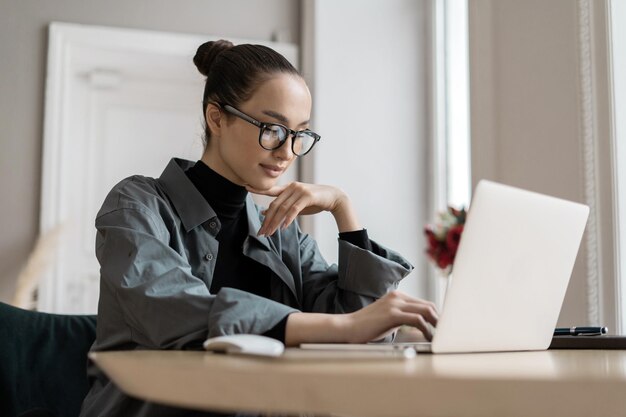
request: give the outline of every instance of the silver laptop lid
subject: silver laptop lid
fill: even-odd
[[[432,352],[461,352],[535,350],[547,349],[554,331],[587,220],[589,209],[584,205],[484,180],[476,188],[454,264],[452,275],[432,345]]]

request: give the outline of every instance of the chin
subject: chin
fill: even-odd
[[[263,191],[271,189],[272,187],[276,185],[278,181],[277,180],[279,179],[258,179],[255,181],[251,181],[249,184],[254,188],[258,190],[263,190]]]

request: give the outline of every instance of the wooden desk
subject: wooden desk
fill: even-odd
[[[501,353],[430,355],[421,354],[411,359],[317,359],[292,357],[288,350],[287,358],[271,359],[219,355],[202,352],[158,351],[102,352],[89,355],[122,390],[136,397],[171,405],[216,410],[292,413],[306,412],[368,417],[399,416],[494,416],[503,417],[562,416],[573,417],[626,416],[626,351],[583,350]]]

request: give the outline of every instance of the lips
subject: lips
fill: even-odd
[[[285,169],[285,168],[279,166],[264,164],[260,164],[260,165],[263,169],[269,176],[274,178],[280,176]]]

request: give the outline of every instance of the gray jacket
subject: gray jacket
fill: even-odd
[[[339,239],[339,265],[328,265],[311,237],[301,232],[296,222],[270,237],[256,237],[262,221],[260,210],[248,195],[246,203],[249,233],[243,244],[243,254],[268,267],[272,271],[271,300],[226,286],[214,295],[209,292],[218,249],[217,235],[220,225],[217,215],[184,173],[193,162],[173,158],[158,179],[136,176],[125,179],[114,187],[107,197],[96,218],[96,254],[101,267],[97,336],[91,351],[142,349],[198,349],[207,337],[240,333],[261,334],[271,329],[288,314],[295,311],[329,313],[351,312],[366,306],[396,287],[401,279],[411,271],[411,264],[398,254],[372,241],[373,251],[368,251]],[[178,410],[134,400],[119,392],[95,366],[89,365],[92,387],[83,404],[81,416],[157,416],[182,415]]]

